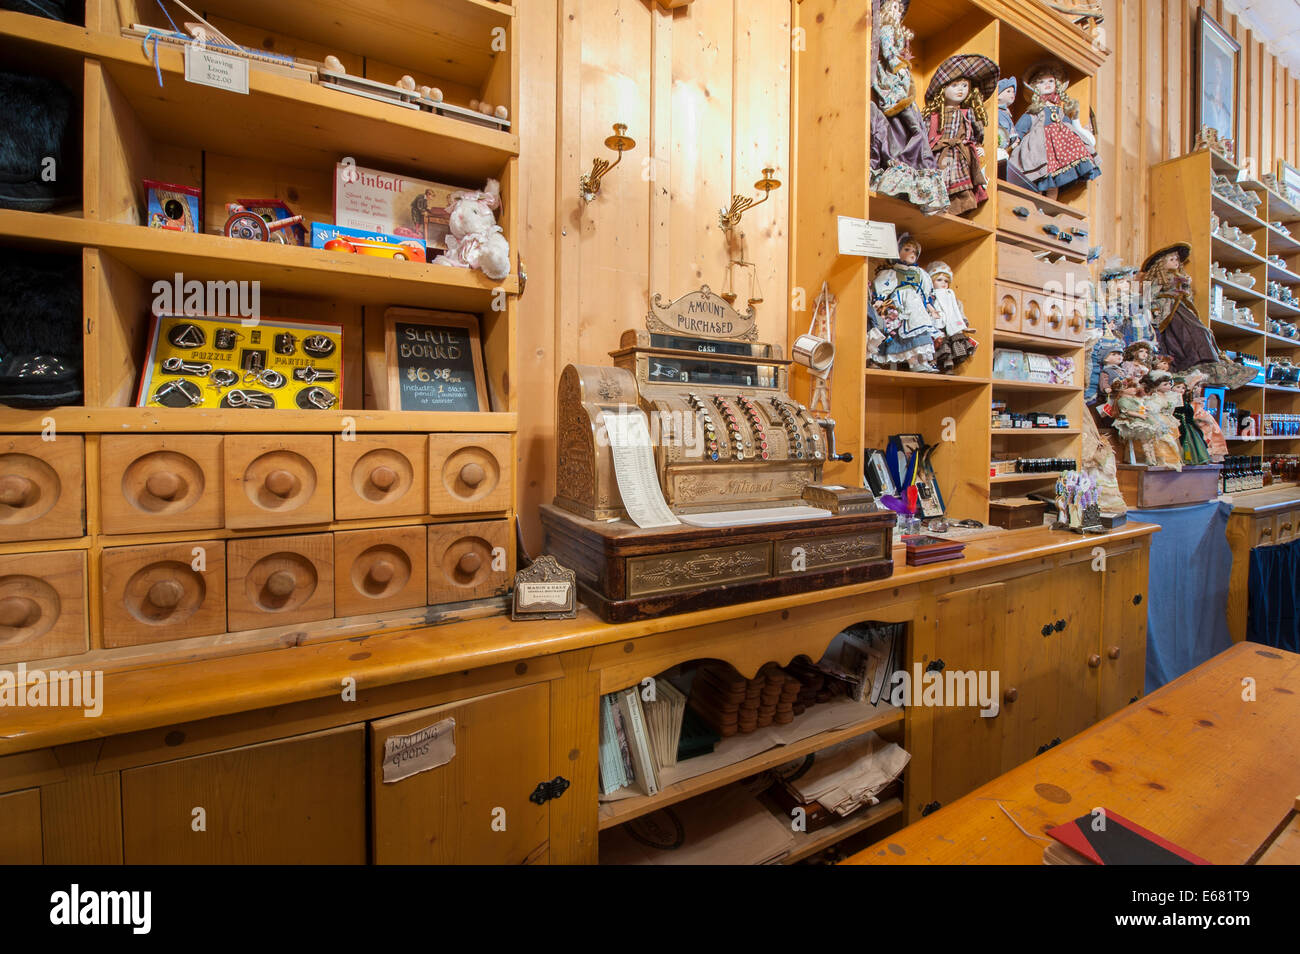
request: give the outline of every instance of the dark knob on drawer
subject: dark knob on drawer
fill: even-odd
[[[1120,647],[1116,646],[1111,646],[1108,651],[1108,657],[1112,660],[1117,660],[1120,656]]]
[[[184,596],[184,587],[176,580],[167,579],[155,582],[149,589],[147,593],[148,602],[159,609],[170,609],[175,607]]]
[[[1005,703],[1010,704],[1016,702],[1018,698],[1018,688],[1012,687],[1005,690],[1003,697]]]
[[[479,554],[472,552],[468,552],[463,554],[457,564],[458,569],[467,576],[472,576],[478,572],[482,565],[482,559]]]
[[[486,477],[486,472],[480,464],[471,462],[464,465],[460,471],[460,480],[466,485],[470,487],[476,487],[483,482]]]
[[[21,507],[29,505],[32,501],[36,485],[30,479],[16,475],[7,475],[0,479],[0,503],[12,507]]]
[[[297,583],[294,574],[286,570],[281,570],[272,573],[268,576],[265,585],[267,591],[273,596],[279,598],[287,597],[295,590]]]
[[[386,466],[377,466],[371,471],[369,479],[372,484],[381,491],[387,491],[393,487],[397,482],[398,478],[398,474],[393,468]]]
[[[1042,628],[1041,632],[1044,637],[1050,636],[1053,631],[1053,627],[1051,623],[1046,623]]]
[[[287,470],[280,469],[269,472],[264,480],[264,486],[270,493],[278,497],[286,498],[293,493],[298,482],[295,476]]]
[[[1054,623],[1054,628],[1057,633],[1062,632],[1066,627],[1066,621],[1063,619],[1059,619]]]
[[[1143,598],[1140,593],[1134,595],[1132,599],[1133,606],[1140,605]]]
[[[393,579],[396,573],[396,568],[389,560],[379,559],[370,568],[368,574],[370,579],[379,584],[386,584]]]
[[[1022,206],[1018,206],[1013,209],[1013,214],[1022,219],[1028,219],[1031,213],[1029,208]]]
[[[1093,653],[1088,658],[1088,666],[1091,668],[1095,668],[1099,667],[1101,660],[1100,655]]]
[[[150,474],[145,483],[145,489],[153,497],[162,500],[172,500],[180,494],[184,486],[184,481],[179,475],[169,471],[161,471]]]
[[[19,629],[32,625],[40,616],[40,605],[34,601],[20,596],[12,596],[0,600],[0,627]]]

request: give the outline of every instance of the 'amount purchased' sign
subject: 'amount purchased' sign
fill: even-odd
[[[389,405],[390,409],[433,411],[486,411],[490,409],[487,400],[476,316],[393,309],[386,316],[386,354],[389,373]]]

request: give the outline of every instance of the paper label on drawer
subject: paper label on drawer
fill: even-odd
[[[383,763],[383,780],[384,784],[396,782],[443,765],[451,761],[455,754],[454,718],[448,718],[411,734],[391,737],[385,741]]]
[[[216,52],[201,44],[187,44],[184,48],[185,79],[189,82],[243,94],[249,94],[249,61],[243,58]]]
[[[840,255],[853,255],[883,259],[896,259],[899,253],[896,227],[893,223],[872,221],[838,215],[838,249]]]
[[[624,506],[633,522],[642,529],[678,525],[679,521],[668,507],[658,480],[646,414],[638,408],[621,408],[604,410],[603,419],[613,461],[617,483]]]

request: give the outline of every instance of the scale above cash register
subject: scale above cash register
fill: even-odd
[[[816,419],[788,394],[788,365],[778,345],[758,342],[753,308],[742,314],[706,287],[667,304],[656,294],[644,330],[625,331],[612,367],[568,365],[561,377],[557,402],[557,492],[554,505],[541,507],[547,552],[576,571],[581,598],[608,621],[624,621],[825,588],[890,576],[893,514],[879,509],[869,490],[820,484],[826,461],[851,459],[835,451],[834,421]]]

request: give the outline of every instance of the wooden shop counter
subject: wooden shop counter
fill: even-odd
[[[598,697],[695,658],[722,658],[750,676],[767,661],[819,656],[844,626],[867,619],[909,623],[905,663],[1001,671],[1004,703],[998,717],[984,720],[971,710],[908,709],[901,726],[911,758],[903,800],[908,821],[954,798],[1122,707],[1140,694],[1144,664],[1147,554],[1152,525],[1132,524],[1106,535],[1087,537],[1035,528],[973,540],[962,561],[912,568],[898,549],[893,577],[830,590],[617,625],[606,624],[584,609],[576,620],[518,623],[499,617],[287,646],[276,650],[118,667],[102,673],[102,713],[93,718],[73,707],[0,707],[0,862],[90,863],[245,862],[594,862],[597,856]],[[454,717],[455,754],[447,766],[386,784],[382,764],[387,739],[419,731]],[[192,830],[200,807],[207,831]]]
[[[978,788],[936,814],[890,836],[853,857],[849,864],[1042,864],[1045,830],[1085,815],[1098,806],[1109,809],[1215,864],[1242,864],[1253,858],[1287,819],[1300,792],[1300,763],[1294,757],[1300,712],[1300,655],[1242,642],[1051,751]],[[1243,699],[1243,679],[1254,679],[1254,699]],[[1278,854],[1264,854],[1262,864],[1281,857],[1282,839],[1277,839]],[[1289,859],[1278,863],[1296,863],[1295,842],[1291,842]],[[1002,809],[1034,837],[1024,835]]]
[[[1300,537],[1300,485],[1286,484],[1264,490],[1236,494],[1232,499],[1232,512],[1228,522],[1227,535],[1233,558],[1228,597],[1228,618],[1230,633],[1235,643],[1246,639],[1249,610],[1249,583],[1250,551],[1256,547],[1286,544]]]

